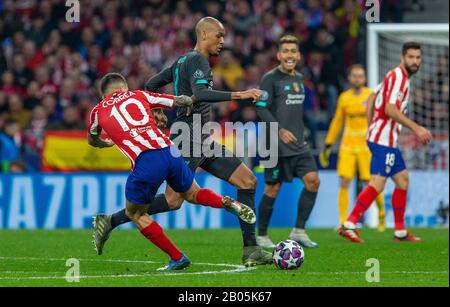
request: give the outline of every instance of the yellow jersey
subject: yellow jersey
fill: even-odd
[[[352,88],[342,93],[339,97],[335,114],[330,126],[325,142],[325,144],[333,144],[337,139],[343,127],[344,127],[344,132],[340,148],[340,150],[344,150],[354,152],[367,151],[366,135],[368,127],[368,123],[366,115],[367,101],[372,92],[369,88],[364,87],[359,95],[356,96]]]

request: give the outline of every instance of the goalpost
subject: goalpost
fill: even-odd
[[[368,33],[367,55],[368,63],[368,86],[373,89],[382,81],[387,72],[399,64],[403,42],[416,41],[422,44],[423,50],[423,61],[419,73],[412,77],[411,84],[412,86],[408,108],[408,117],[431,130],[434,136],[434,141],[426,148],[420,145],[417,140],[408,129],[403,129],[400,139],[402,149],[408,168],[415,169],[425,169],[448,170],[449,150],[449,135],[448,131],[449,107],[449,24],[368,24]]]

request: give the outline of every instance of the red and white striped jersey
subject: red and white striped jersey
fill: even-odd
[[[122,152],[126,156],[130,159],[133,169],[136,160],[140,153],[147,150],[160,149],[170,146],[173,144],[170,140],[164,133],[160,131],[155,122],[151,109],[154,108],[172,108],[174,101],[174,96],[170,95],[158,94],[146,91],[136,90],[137,91],[115,92],[108,96],[95,106],[90,115],[89,133],[95,135],[99,135],[103,129]]]
[[[400,111],[406,114],[410,91],[410,84],[407,72],[400,66],[388,72],[382,83],[376,88],[375,92],[377,95],[374,105],[374,111],[373,116],[367,135],[367,140],[372,143],[378,144],[384,146],[397,148],[398,144],[398,139],[402,126],[387,115],[385,111],[386,103],[395,104]]]

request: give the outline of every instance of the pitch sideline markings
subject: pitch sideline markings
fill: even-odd
[[[255,267],[246,267],[241,265],[229,264],[199,263],[192,263],[196,265],[226,267],[232,267],[233,269],[214,271],[187,272],[169,273],[151,273],[129,274],[99,275],[79,275],[80,279],[90,279],[113,278],[126,278],[139,277],[162,276],[198,275],[233,273],[238,273],[255,269]],[[80,261],[97,262],[108,262],[131,263],[161,263],[161,262],[142,260],[132,260],[110,259],[79,259]],[[40,261],[44,260],[49,261],[65,261],[68,259],[60,258],[47,258],[25,257],[0,257],[0,260],[12,260],[35,261]],[[65,279],[65,276],[31,276],[29,277],[0,277],[0,280],[18,280],[51,279]],[[40,273],[38,272],[29,272],[32,273]],[[15,271],[7,271],[11,273]]]

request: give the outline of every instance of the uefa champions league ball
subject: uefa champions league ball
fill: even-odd
[[[301,266],[304,261],[305,254],[303,248],[296,241],[290,240],[284,240],[277,244],[273,251],[272,255],[275,266],[279,268],[288,270],[293,269],[297,269]]]

